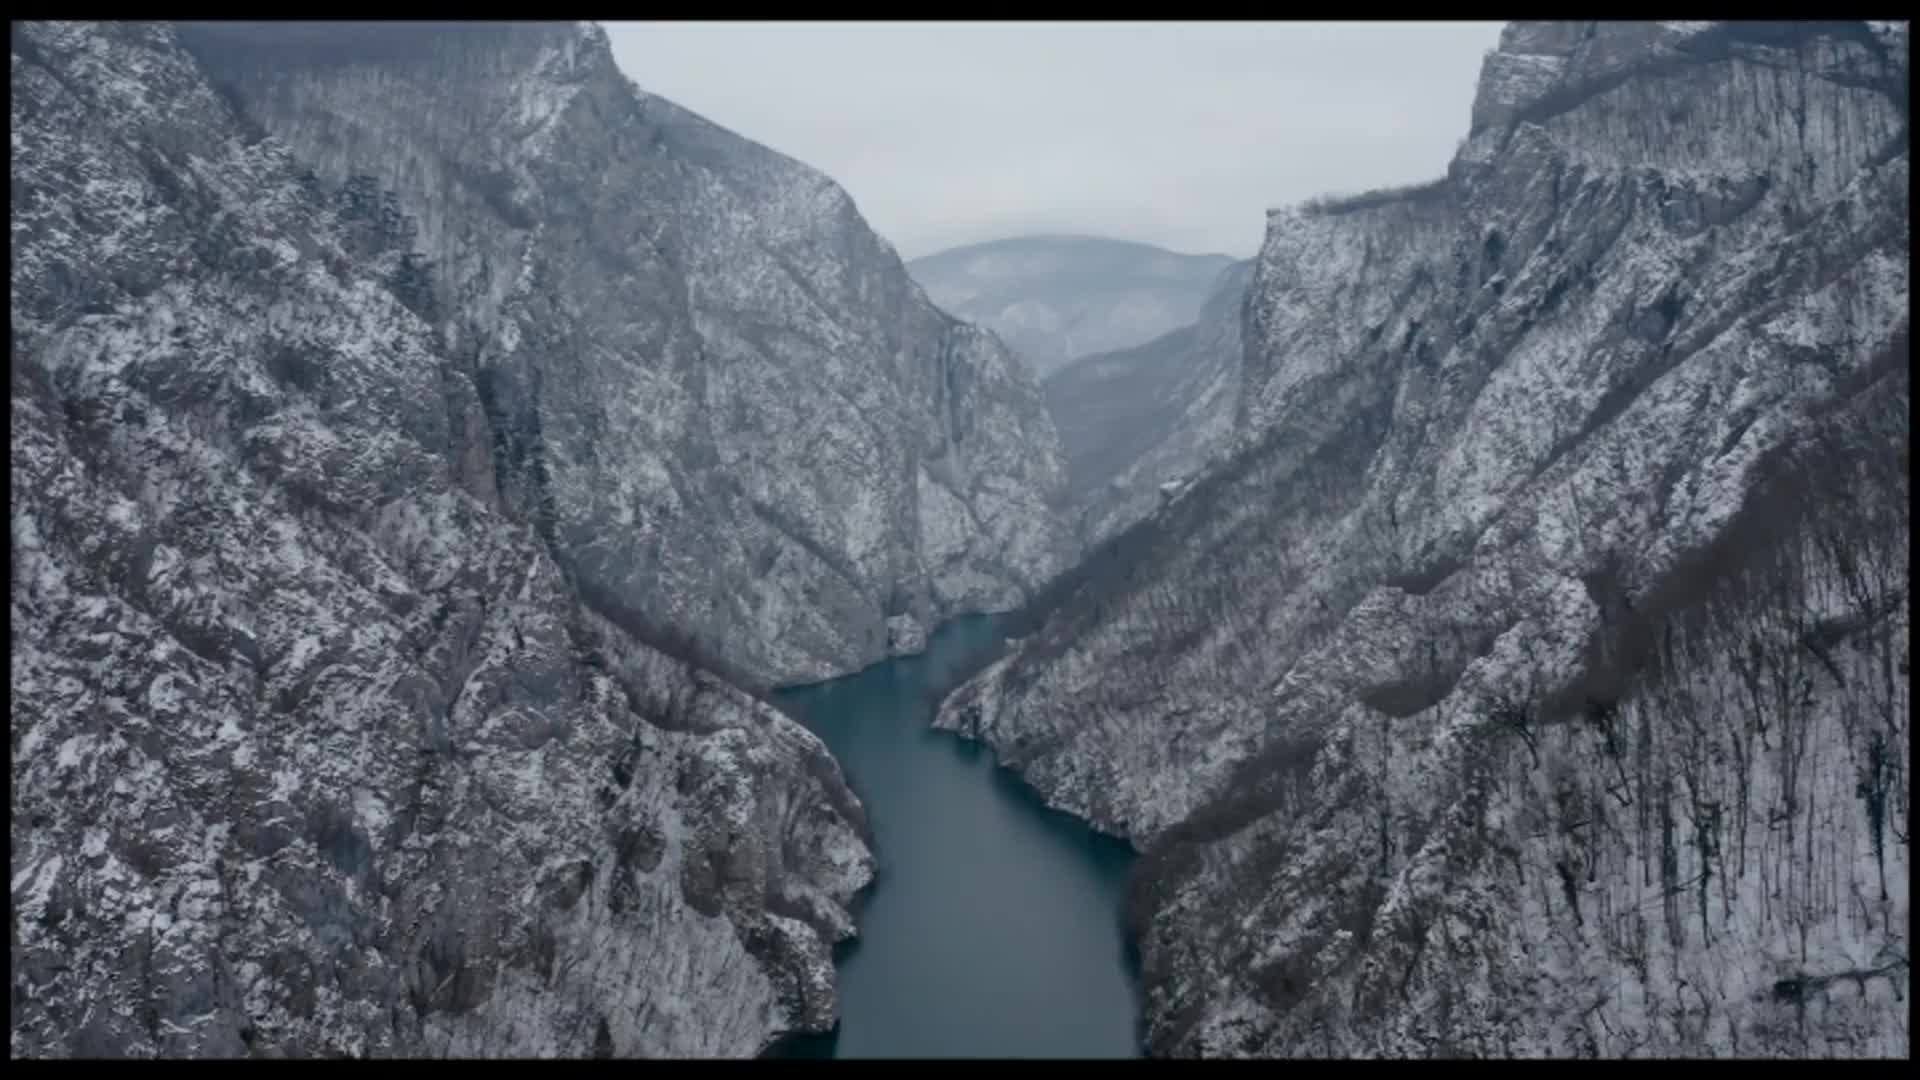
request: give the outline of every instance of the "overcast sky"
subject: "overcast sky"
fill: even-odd
[[[1252,255],[1261,241],[1265,210],[1330,191],[1351,192],[1438,177],[1467,126],[1481,56],[1497,42],[1500,23],[1077,23],[637,22],[606,24],[617,61],[640,86],[825,172],[850,191],[863,215],[909,259],[966,243],[1032,233],[1085,233],[1146,242],[1181,251]]]

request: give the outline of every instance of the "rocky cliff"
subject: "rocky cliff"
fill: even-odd
[[[1077,358],[1141,345],[1194,322],[1209,297],[1218,276],[1233,260],[1221,255],[1183,255],[1148,245],[1084,236],[1024,236],[955,248],[913,260],[908,266],[936,303],[952,313],[993,330],[1019,353],[1038,376],[1044,377]]]
[[[615,67],[602,31],[590,24],[186,24],[181,37],[244,117],[287,144],[328,189],[365,177],[396,194],[397,210],[419,222],[415,244],[432,265],[433,320],[481,388],[502,438],[502,499],[531,518],[593,606],[617,622],[645,619],[692,637],[749,681],[793,684],[844,672],[910,646],[924,628],[954,612],[1008,609],[1072,557],[1072,540],[1053,507],[1064,481],[1057,440],[1033,380],[996,338],[936,310],[832,180],[640,90]]]
[[[1440,181],[1274,212],[1250,291],[1236,454],[1050,588],[1021,647],[948,700],[937,723],[984,737],[1051,800],[1146,848],[1134,890],[1151,1049],[1162,1054],[1397,1055],[1905,1055],[1908,1033],[1908,188],[1906,24],[1513,24],[1485,65],[1470,135]]]
[[[846,902],[872,875],[862,811],[821,742],[797,724],[692,664],[646,644],[584,595],[594,572],[553,537],[580,525],[567,488],[549,515],[515,471],[516,424],[590,424],[509,396],[541,370],[513,334],[558,334],[557,324],[499,314],[491,343],[526,366],[494,369],[439,333],[441,297],[398,206],[364,183],[329,192],[288,150],[237,114],[165,24],[14,24],[12,30],[11,1041],[14,1056],[746,1055],[790,1030],[823,1030],[835,1016],[830,946],[853,932]],[[946,328],[950,372],[996,353],[964,329]],[[553,369],[569,400],[629,394],[579,383],[582,369]],[[504,270],[451,244],[438,248],[456,275]],[[569,363],[613,363],[585,325]],[[569,304],[541,287],[505,290],[506,305]],[[589,452],[572,433],[547,446]]]
[[[1067,460],[1069,492],[1084,543],[1093,546],[1150,513],[1204,469],[1230,444],[1237,410],[1241,369],[1243,311],[1254,262],[1235,263],[1222,272],[1195,323],[1136,347],[1082,357],[1053,372],[1042,384],[1047,406],[1059,430]]]

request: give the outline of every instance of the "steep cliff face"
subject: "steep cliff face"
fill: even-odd
[[[824,1029],[834,1014],[830,945],[853,932],[845,903],[872,875],[861,810],[822,744],[799,725],[703,672],[644,645],[582,603],[525,508],[502,507],[489,459],[499,432],[484,380],[441,347],[406,220],[363,188],[327,195],[280,144],[243,125],[164,24],[14,24],[12,31],[11,876],[11,1051],[17,1056],[750,1054],[784,1031]]]
[[[1084,544],[1095,545],[1153,511],[1230,445],[1237,409],[1241,367],[1243,309],[1254,266],[1251,260],[1231,265],[1220,275],[1196,322],[1138,347],[1083,357],[1052,373],[1043,384],[1046,402],[1060,433],[1067,460],[1069,491]]]
[[[689,634],[752,680],[803,682],[861,667],[894,649],[946,614],[1009,608],[1072,556],[1070,534],[1053,508],[1065,480],[1056,437],[1033,381],[998,340],[935,309],[831,180],[640,90],[615,67],[601,30],[589,24],[345,24],[187,24],[182,38],[248,117],[282,140],[331,187],[362,174],[397,192],[399,209],[420,221],[418,246],[433,262],[438,323],[483,388],[510,466],[501,497],[533,517],[596,608],[619,622],[645,617]]]
[[[1250,292],[1237,453],[1049,590],[1044,619],[1017,651],[953,696],[937,722],[981,735],[1057,803],[1146,847],[1135,892],[1152,1048],[1174,1054],[1903,1054],[1907,1052],[1908,572],[1908,167],[1904,24],[1514,24],[1485,66],[1472,133],[1441,182],[1275,212]]]
[[[1011,345],[1041,378],[1078,358],[1140,345],[1195,322],[1218,277],[1232,261],[1227,256],[1179,254],[1147,245],[1086,236],[1027,236],[965,246],[913,260],[908,267],[942,308],[990,329]]]

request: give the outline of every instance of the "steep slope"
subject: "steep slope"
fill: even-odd
[[[1152,1049],[1174,1054],[1906,1054],[1908,813],[1908,171],[1905,24],[1600,24],[1510,26],[1484,67],[1472,132],[1441,182],[1273,213],[1250,293],[1238,454],[1050,588],[1022,647],[948,700],[938,723],[985,737],[1051,800],[1147,847],[1135,889]]]
[[[1148,514],[1229,445],[1236,416],[1241,363],[1243,307],[1255,263],[1247,261],[1225,269],[1195,323],[1141,346],[1079,358],[1056,371],[1042,383],[1047,405],[1060,433],[1067,460],[1069,491],[1084,542],[1094,545]]]
[[[482,386],[513,465],[501,496],[532,515],[597,609],[620,622],[646,617],[689,634],[751,679],[789,684],[839,674],[916,643],[922,628],[953,612],[1009,608],[1072,556],[1069,533],[1052,508],[1064,482],[1055,436],[1034,382],[996,339],[935,309],[837,185],[815,172],[639,90],[615,67],[602,31],[588,23],[371,24],[189,24],[182,37],[248,117],[285,142],[331,187],[363,174],[396,191],[400,209],[420,220],[419,247],[433,261],[441,326]]]
[[[801,726],[687,663],[646,647],[584,606],[526,515],[502,504],[492,476],[484,385],[440,350],[407,221],[363,189],[325,196],[281,145],[245,129],[163,24],[12,25],[11,1041],[14,1056],[749,1055],[786,1030],[824,1028],[834,1014],[830,945],[853,931],[845,903],[872,875],[861,810],[822,744]]]
[[[994,331],[1028,362],[1041,378],[1075,358],[1140,345],[1195,321],[1218,276],[1233,260],[1221,255],[1183,255],[1148,245],[1084,236],[1028,236],[960,247],[916,259],[908,264],[913,276],[942,308]]]

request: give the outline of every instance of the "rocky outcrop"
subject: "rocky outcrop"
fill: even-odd
[[[832,180],[638,89],[615,67],[602,32],[592,24],[274,24],[187,24],[182,37],[246,118],[288,145],[329,190],[364,175],[395,193],[397,209],[419,221],[417,248],[431,261],[435,323],[480,386],[505,464],[499,498],[534,521],[595,608],[619,622],[646,620],[692,637],[746,681],[792,684],[856,669],[889,653],[888,618],[906,615],[927,626],[952,613],[1009,609],[1072,557],[1072,539],[1054,509],[1064,480],[1056,437],[1033,380],[995,338],[936,310]]]
[[[935,302],[948,311],[995,331],[1043,378],[1076,358],[1139,346],[1196,321],[1220,274],[1232,261],[1224,255],[1181,255],[1148,245],[1084,236],[1027,236],[955,248],[913,260],[908,267]]]
[[[14,24],[12,29],[11,892],[11,1048],[14,1056],[599,1056],[752,1054],[786,1031],[826,1029],[835,1017],[830,946],[853,933],[846,903],[873,874],[862,811],[821,742],[793,721],[602,616],[548,534],[574,527],[567,505],[550,518],[494,460],[539,415],[502,402],[512,386],[435,332],[435,293],[397,207],[363,184],[328,193],[286,149],[237,116],[164,24]],[[540,304],[540,292],[507,290],[505,304]]]
[[[1907,970],[1908,654],[1908,170],[1905,24],[1604,24],[1510,26],[1484,70],[1472,133],[1440,182],[1275,212],[1250,292],[1237,453],[1050,588],[1021,647],[948,700],[937,723],[980,735],[1051,800],[1146,848],[1134,891],[1151,1049],[1166,1055],[1905,1055]]]
[[[1174,490],[1212,465],[1230,443],[1236,415],[1241,368],[1243,308],[1254,267],[1253,261],[1233,264],[1223,271],[1196,322],[1141,346],[1079,358],[1051,374],[1042,386],[1066,453],[1070,493],[1084,544],[1092,547],[1155,510],[1164,498],[1163,489]]]

